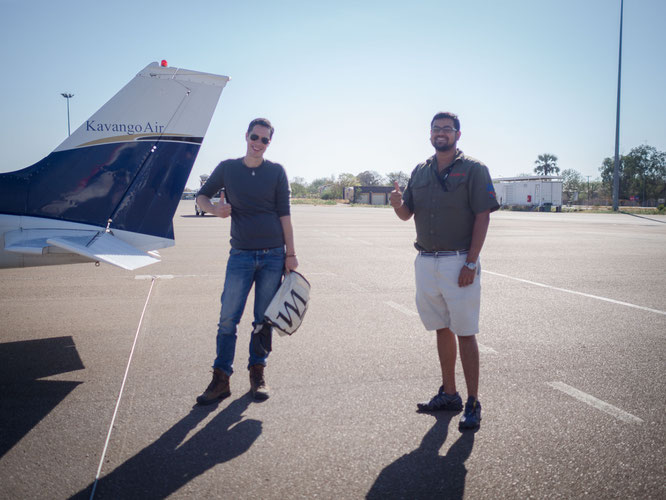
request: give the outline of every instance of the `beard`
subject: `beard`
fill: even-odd
[[[433,146],[437,152],[446,152],[451,150],[455,148],[456,146],[456,141],[442,145],[437,146],[436,142],[433,142]]]
[[[454,147],[455,149],[455,143],[451,144],[449,144],[441,146],[435,146],[436,151],[439,152],[444,152],[452,150]]]

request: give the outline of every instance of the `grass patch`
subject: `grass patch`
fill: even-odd
[[[378,205],[370,204],[354,203],[350,203],[350,206],[356,207],[373,208],[392,208],[391,205]]]
[[[347,204],[346,200],[323,200],[319,198],[291,198],[291,205],[332,205],[343,204],[341,203]]]
[[[291,198],[291,205],[304,205],[327,206],[345,205],[353,207],[374,208],[384,209],[389,208],[393,208],[389,205],[380,205],[356,203],[352,203],[348,200],[339,199],[329,200],[324,200],[320,198]],[[580,213],[603,214],[613,214],[618,212],[613,211],[611,206],[562,205],[561,213]],[[638,215],[666,215],[666,209],[661,207],[624,207],[620,206],[619,212]],[[539,212],[538,207],[527,206],[502,206],[500,210],[509,211],[534,212]],[[556,212],[555,206],[550,212]]]
[[[531,206],[508,205],[506,205],[501,206],[499,210],[506,211],[530,212],[534,212],[538,211],[537,207]]]
[[[324,200],[320,198],[291,198],[291,205],[346,205],[352,207],[379,208],[393,208],[389,205],[375,205],[369,204],[353,203],[348,200],[341,199],[329,200]]]
[[[591,213],[596,214],[606,214],[623,213],[639,215],[665,215],[666,211],[653,207],[626,207],[620,206],[617,213],[614,211],[611,206],[563,206],[561,211],[566,212]]]
[[[618,212],[613,211],[612,206],[600,206],[570,205],[572,206],[563,205],[561,209],[561,213],[579,213],[602,214],[613,214]],[[631,207],[619,206],[619,212],[637,215],[666,215],[666,210],[662,208],[650,207]],[[502,206],[501,210],[509,211],[532,212],[541,212],[537,207],[519,206]],[[551,212],[556,212],[555,207],[552,207]]]

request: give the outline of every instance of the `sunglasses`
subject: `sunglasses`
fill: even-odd
[[[270,139],[266,137],[261,137],[261,141],[264,145],[267,145],[270,141]],[[250,134],[250,140],[253,141],[257,141],[260,137],[256,134],[252,134],[251,136]]]

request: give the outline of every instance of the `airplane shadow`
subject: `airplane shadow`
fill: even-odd
[[[262,432],[262,422],[252,419],[243,419],[243,414],[253,399],[246,393],[216,415],[206,426],[183,443],[183,439],[218,406],[205,407],[194,406],[191,411],[155,441],[99,480],[95,488],[94,498],[109,498],[116,499],[129,498],[156,499],[166,498],[190,481],[218,464],[234,459],[247,451]],[[72,499],[89,499],[94,485],[90,483],[88,487],[74,495]]]
[[[79,356],[71,336],[4,343],[0,343],[0,421],[0,458],[4,455],[76,388],[82,382],[68,381],[47,381],[38,379],[85,368]]]
[[[465,482],[467,471],[464,464],[471,454],[474,442],[474,432],[463,432],[460,437],[449,449],[445,456],[440,456],[439,451],[446,440],[449,425],[455,413],[448,412],[435,415],[437,420],[431,429],[427,432],[418,448],[410,453],[404,455],[384,468],[366,496],[367,500],[404,499],[460,499],[464,497]]]

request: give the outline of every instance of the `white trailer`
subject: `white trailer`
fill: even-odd
[[[555,206],[558,211],[562,208],[562,196],[563,178],[552,176],[533,176],[529,177],[499,178],[493,180],[493,184],[495,189],[498,202],[503,206],[523,206],[532,207]]]

